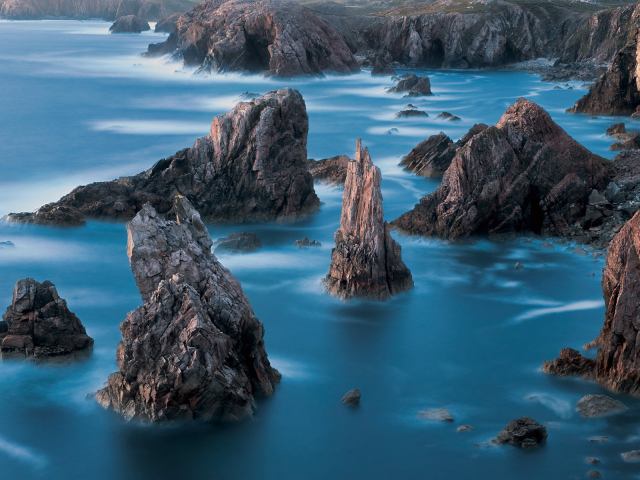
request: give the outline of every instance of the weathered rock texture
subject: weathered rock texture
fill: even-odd
[[[40,283],[31,278],[27,278],[18,281],[15,286],[12,303],[3,316],[4,321],[0,322],[0,350],[3,356],[18,357],[33,357],[37,358],[67,356],[82,351],[86,351],[92,347],[94,342],[86,333],[85,329],[74,313],[69,310],[65,300],[60,298],[54,285],[48,281]]]
[[[459,141],[454,143],[448,136],[441,132],[437,135],[433,135],[416,146],[408,155],[404,157],[400,163],[407,170],[425,177],[441,177],[449,167],[457,151],[467,143],[472,137],[488,128],[486,124],[475,124]]]
[[[130,219],[148,202],[160,213],[166,213],[171,207],[174,196],[179,194],[190,198],[204,219],[212,222],[285,220],[300,217],[316,211],[320,203],[313,188],[313,180],[306,167],[308,122],[304,101],[297,90],[285,88],[246,103],[240,103],[230,112],[214,118],[209,136],[197,140],[193,148],[183,150],[168,158],[161,160],[150,169],[133,177],[125,177],[109,182],[96,183],[77,188],[57,202],[43,206],[36,213],[10,214],[5,219],[13,222],[55,225],[76,225],[84,223],[85,217]]]
[[[228,71],[251,72],[262,72],[268,75],[287,77],[303,75],[321,75],[325,73],[344,74],[358,72],[359,67],[346,38],[332,26],[310,11],[296,3],[280,0],[211,0],[195,7],[178,20],[176,33],[171,34],[165,43],[150,46],[147,55],[154,55],[171,53],[183,59],[185,64],[199,66],[203,71],[218,72]]]
[[[218,239],[214,244],[214,254],[227,253],[249,253],[262,248],[262,243],[256,235],[252,233],[231,233],[226,237]]]
[[[346,178],[348,165],[351,160],[347,155],[341,155],[326,159],[318,160],[308,159],[308,169],[314,180],[324,183],[335,185],[344,185]]]
[[[349,162],[343,198],[342,212],[340,228],[335,232],[335,247],[332,251],[330,270],[326,278],[326,285],[328,292],[343,299],[349,299],[355,297],[383,300],[413,287],[413,281],[410,272],[401,259],[401,248],[391,236],[389,227],[383,218],[380,170],[372,164],[368,149],[362,149],[360,139],[358,139],[355,160]]]
[[[598,338],[588,346],[598,345],[599,349],[596,362],[586,361],[582,363],[582,368],[566,367],[567,361],[563,356],[553,362],[545,362],[544,370],[549,373],[560,373],[569,369],[574,373],[593,379],[598,383],[614,391],[640,396],[640,309],[637,299],[640,294],[640,261],[638,255],[640,248],[640,214],[636,213],[619,232],[611,242],[602,280],[602,289],[606,307],[604,325]],[[576,354],[574,350],[572,364],[577,365]]]
[[[416,74],[406,74],[401,76],[396,86],[392,87],[387,90],[388,93],[406,93],[408,97],[423,96],[428,96],[432,95],[429,78],[425,76],[418,77]]]
[[[118,18],[109,29],[111,33],[140,33],[151,29],[147,21],[140,18],[134,15],[129,15]]]
[[[605,395],[595,395],[591,394],[583,397],[577,404],[576,409],[584,418],[594,418],[618,413],[626,409],[625,405],[614,399]]]
[[[197,212],[185,197],[177,197],[174,206],[175,221],[164,221],[149,203],[127,225],[129,262],[145,305],[130,313],[120,327],[123,339],[117,350],[118,371],[108,377],[108,385],[96,395],[98,400],[105,408],[113,408],[127,419],[160,422],[197,419],[206,420],[234,420],[253,416],[255,408],[255,395],[271,395],[280,375],[269,363],[263,341],[264,327],[256,317],[238,281],[211,253],[212,241]]]
[[[609,179],[608,162],[584,148],[561,129],[542,108],[525,99],[520,99],[509,108],[497,124],[472,137],[465,146],[458,150],[438,189],[425,197],[413,209],[392,222],[393,227],[408,233],[455,239],[478,234],[488,234],[496,236],[510,235],[520,232],[531,232],[564,235],[573,224],[584,215],[589,195],[594,188],[605,188]]]
[[[161,19],[156,23],[154,31],[157,33],[161,32],[164,33],[172,33],[177,30],[177,23],[181,15],[179,12],[168,17],[165,17]]]
[[[520,447],[524,449],[530,449],[535,448],[548,437],[546,428],[530,417],[522,417],[512,421],[491,441],[499,445],[508,444]]]
[[[372,71],[372,75],[386,76],[391,75],[396,75],[396,73],[392,67],[386,62],[382,56],[376,55],[375,59],[374,59]]]

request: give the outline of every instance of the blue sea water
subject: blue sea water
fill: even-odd
[[[267,352],[284,377],[273,396],[259,399],[256,418],[241,423],[156,426],[127,423],[85,396],[99,389],[116,367],[115,352],[120,336],[118,325],[141,301],[128,266],[124,223],[90,222],[86,227],[67,229],[0,224],[0,241],[12,241],[16,247],[0,248],[0,307],[9,306],[15,281],[28,276],[53,282],[95,340],[94,356],[84,363],[42,366],[11,362],[0,363],[0,469],[2,478],[93,479],[281,479],[412,478],[443,479],[580,479],[594,468],[583,460],[588,456],[600,458],[597,468],[605,478],[639,478],[637,465],[623,463],[620,453],[640,448],[640,402],[578,379],[550,377],[541,372],[542,360],[554,358],[564,346],[579,347],[597,336],[605,313],[599,281],[604,260],[572,255],[564,244],[541,250],[541,240],[461,245],[396,235],[416,285],[414,290],[384,303],[342,302],[323,293],[320,280],[328,271],[334,232],[339,224],[342,190],[315,185],[323,204],[320,213],[295,223],[208,226],[213,239],[235,231],[254,231],[265,247],[252,254],[220,256],[220,261],[240,279],[256,313],[265,325]],[[0,214],[30,210],[57,199],[78,185],[137,173],[207,134],[212,117],[232,109],[243,92],[261,93],[286,86],[301,90],[311,119],[308,146],[310,159],[353,153],[359,136],[382,171],[385,216],[390,221],[409,209],[439,182],[410,175],[396,163],[423,139],[442,130],[456,140],[475,123],[493,124],[518,97],[525,97],[542,105],[565,130],[592,151],[611,159],[604,129],[616,120],[564,114],[586,90],[575,81],[559,90],[522,71],[427,71],[435,96],[408,100],[383,92],[390,80],[371,77],[368,70],[354,76],[287,80],[235,75],[198,75],[164,59],[139,58],[147,44],[164,40],[159,34],[111,35],[105,22],[0,22]],[[526,414],[548,425],[549,439],[536,451],[481,446],[511,420]],[[588,393],[608,393],[630,407],[625,413],[602,419],[582,419],[574,409],[578,400]],[[425,408],[447,408],[455,418],[453,425],[419,420],[415,414]],[[409,102],[430,113],[427,119],[394,119],[392,115]],[[362,390],[361,405],[353,409],[340,404],[340,397],[352,387]],[[321,248],[301,250],[292,244],[304,236],[323,242]],[[458,124],[434,118],[444,110],[463,118]],[[590,443],[594,435],[609,435],[610,443]],[[456,432],[456,426],[472,424],[470,432]],[[516,261],[526,267],[516,272]]]

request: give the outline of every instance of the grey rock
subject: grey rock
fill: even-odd
[[[386,93],[407,93],[406,97],[427,96],[432,95],[429,78],[425,76],[419,77],[414,74],[405,74],[400,77],[400,80],[396,86],[388,88]]]
[[[582,417],[589,418],[599,417],[616,413],[625,410],[626,408],[622,403],[610,397],[603,395],[595,395],[587,395],[580,400],[577,405],[576,410],[580,413]]]
[[[585,256],[583,255],[588,255],[588,253],[584,248],[580,247],[576,247],[573,251],[573,254]]]
[[[361,396],[361,392],[357,389],[353,389],[349,391],[342,397],[341,402],[345,404],[352,405],[359,404],[360,402]]]
[[[454,422],[454,417],[445,409],[424,409],[426,410],[419,411],[417,415],[420,419],[432,420],[446,422]]]
[[[322,245],[320,241],[314,240],[310,241],[308,237],[304,237],[304,238],[300,240],[295,240],[294,245],[300,247],[298,248],[314,247],[318,247]]]
[[[515,270],[520,270],[524,268],[524,266],[518,262],[517,261],[514,267]]]
[[[109,29],[111,33],[140,33],[144,31],[150,30],[150,26],[146,20],[141,19],[134,15],[128,15],[119,18],[115,21]]]
[[[224,253],[250,253],[263,247],[258,237],[254,233],[230,233],[227,237],[218,239],[214,244],[215,248],[213,252],[217,254]]]
[[[604,206],[608,205],[609,203],[605,197],[601,195],[598,191],[594,189],[591,193],[588,200],[589,205]]]
[[[624,461],[629,462],[640,462],[640,450],[633,450],[635,451],[626,452],[621,454],[622,457]]]
[[[610,202],[614,202],[614,200],[620,191],[620,189],[616,183],[614,182],[610,182],[605,191],[604,197]]]
[[[585,461],[590,464],[595,464],[600,463],[600,460],[598,458],[592,457],[587,457],[586,456]]]
[[[474,428],[470,425],[461,425],[463,426],[459,426],[457,429],[458,432],[464,432],[472,430]]]
[[[530,417],[522,417],[512,421],[491,441],[497,445],[509,444],[520,447],[524,449],[529,449],[536,448],[538,444],[545,440],[548,436],[546,428]]]
[[[602,478],[602,474],[599,471],[595,470],[590,470],[587,475],[592,478]]]

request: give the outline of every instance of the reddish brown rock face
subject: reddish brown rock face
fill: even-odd
[[[368,149],[362,149],[360,139],[357,141],[356,159],[349,162],[344,193],[340,228],[335,233],[336,246],[332,251],[330,270],[326,278],[326,284],[328,292],[343,299],[364,298],[383,300],[413,287],[413,281],[409,270],[401,259],[401,248],[390,235],[388,224],[383,220],[382,196],[380,187],[381,179],[380,170],[372,164]]]
[[[168,158],[160,161],[149,170],[133,177],[124,177],[114,181],[97,183],[77,188],[57,202],[43,206],[34,214],[9,214],[7,221],[54,225],[76,225],[84,223],[84,217],[130,219],[148,202],[160,213],[166,213],[172,206],[174,195],[182,195],[190,198],[205,220],[213,222],[289,220],[317,211],[320,202],[314,191],[312,178],[307,169],[307,149],[308,120],[304,100],[298,91],[287,87],[246,103],[240,103],[230,112],[214,118],[209,136],[197,140],[193,148],[183,150]]]
[[[593,189],[604,189],[609,179],[607,161],[590,152],[575,141],[555,123],[544,109],[525,99],[520,99],[509,108],[497,124],[472,137],[456,154],[444,175],[442,184],[436,191],[422,199],[413,209],[392,222],[392,226],[406,233],[454,239],[480,234],[500,236],[530,231],[540,233],[565,234],[570,226],[583,217],[589,195]]]

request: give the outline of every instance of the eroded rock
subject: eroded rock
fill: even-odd
[[[128,15],[119,18],[115,21],[109,29],[111,33],[140,33],[144,31],[150,30],[150,26],[146,20],[141,19],[134,15]]]
[[[491,441],[499,445],[508,444],[520,447],[524,449],[531,449],[535,448],[548,437],[546,428],[530,417],[522,417],[512,421]]]
[[[351,159],[345,155],[340,155],[328,159],[318,160],[309,159],[307,164],[309,172],[312,176],[314,180],[332,185],[343,185],[346,179],[347,171],[347,165]]]
[[[348,405],[352,405],[359,404],[360,402],[361,396],[361,392],[357,389],[353,389],[349,391],[342,397],[341,402]]]
[[[400,79],[396,86],[388,88],[386,93],[406,93],[406,97],[424,96],[428,96],[432,95],[429,78],[425,76],[418,76],[414,74],[405,74],[399,77]]]
[[[576,410],[580,413],[582,417],[589,418],[599,417],[616,413],[619,413],[627,408],[620,402],[612,398],[605,395],[595,395],[591,394],[583,397],[578,403]]]
[[[255,234],[243,232],[244,233],[231,233],[226,237],[217,239],[214,245],[214,253],[218,254],[225,253],[249,253],[262,248],[261,242]]]

